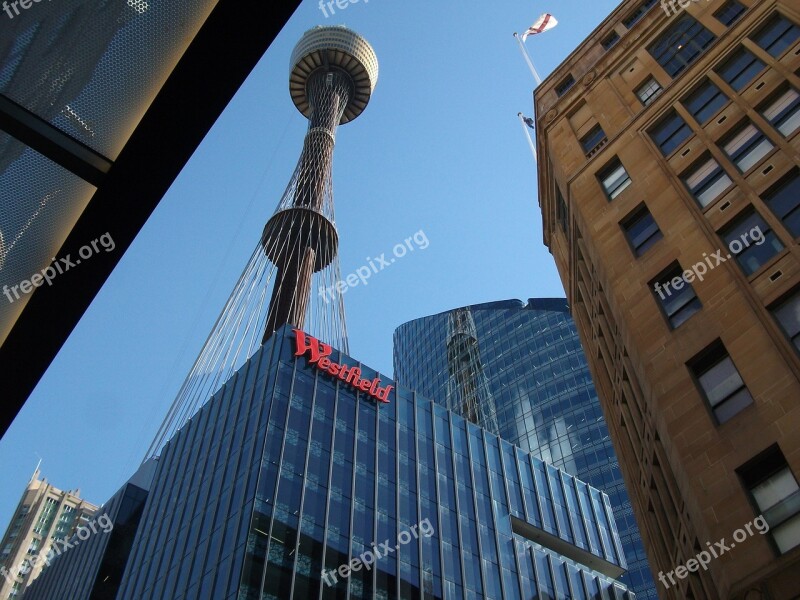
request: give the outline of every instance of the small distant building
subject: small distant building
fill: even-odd
[[[87,523],[96,514],[98,507],[80,498],[80,489],[63,491],[48,483],[46,479],[40,479],[40,471],[37,466],[24,492],[0,544],[0,598],[4,600],[21,598],[24,591],[38,576],[46,564],[44,560],[32,560],[34,556],[47,556],[56,540],[69,539],[81,525]]]

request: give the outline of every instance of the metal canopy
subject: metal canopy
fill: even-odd
[[[99,252],[76,269],[70,269],[21,298],[10,301],[0,294],[0,370],[3,382],[0,398],[0,425],[4,433],[109,275],[219,115],[301,2],[294,0],[267,3],[255,0],[194,0],[178,3],[149,3],[142,0],[63,0],[57,3],[37,3],[12,18],[0,12],[0,288],[14,285],[69,255],[77,257],[79,250],[108,231],[116,244],[115,252]]]

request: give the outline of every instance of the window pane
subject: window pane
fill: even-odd
[[[625,189],[630,185],[631,181],[623,165],[616,159],[610,166],[600,173],[601,182],[606,192],[610,199],[614,199]]]
[[[694,195],[702,207],[706,207],[722,194],[732,184],[732,180],[714,159],[710,159],[685,176],[684,180],[691,193]]]
[[[707,79],[706,82],[699,87],[684,100],[684,104],[700,124],[703,125],[727,103],[728,99],[716,85]]]
[[[752,274],[784,248],[782,244],[759,214],[754,211],[736,220],[723,232],[722,236],[731,252],[736,258],[746,275]]]
[[[800,28],[796,25],[781,15],[776,13],[752,38],[758,45],[768,52],[774,57],[779,57],[784,51],[795,43],[800,36]]]
[[[663,90],[659,83],[654,78],[650,77],[644,84],[637,89],[636,93],[642,103],[646,106],[653,102]]]
[[[657,41],[648,48],[649,52],[671,77],[675,77],[701,56],[704,50],[714,42],[715,36],[701,24],[688,14],[683,14],[680,18],[667,28],[659,37]]]
[[[714,17],[727,26],[729,26],[737,20],[746,11],[745,7],[735,0],[731,0],[714,13]]]
[[[587,155],[606,139],[606,135],[599,124],[593,127],[581,140],[582,148]]]
[[[800,95],[793,87],[784,92],[776,99],[763,109],[762,114],[780,132],[787,137],[795,131],[800,125]]]
[[[788,466],[757,486],[752,489],[751,492],[760,510],[764,512],[768,510],[793,494],[798,490],[798,484]]]
[[[701,385],[705,392],[712,407],[714,407],[743,386],[743,382],[737,370],[729,356],[712,367],[698,378]]]
[[[645,206],[638,210],[622,224],[629,241],[636,255],[640,256],[656,242],[663,237],[654,219]]]
[[[692,135],[692,131],[685,122],[675,111],[671,111],[665,118],[660,121],[652,128],[648,132],[651,137],[659,147],[662,153],[666,156],[670,154]]]
[[[775,187],[764,194],[763,199],[772,211],[783,223],[792,236],[796,237],[800,236],[800,172],[796,170]]]
[[[785,553],[799,545],[800,545],[800,513],[772,531],[773,537],[781,553]]]
[[[780,304],[778,307],[772,310],[774,316],[785,333],[793,343],[798,350],[800,350],[800,292],[797,292],[789,299]]]
[[[723,63],[716,68],[716,72],[736,91],[740,91],[764,69],[766,65],[745,48],[741,47]]]
[[[742,410],[753,403],[753,398],[747,389],[744,388],[739,391],[723,402],[717,405],[713,410],[715,416],[720,424],[727,422]]]
[[[724,149],[731,159],[743,173],[747,171],[756,164],[774,148],[773,144],[769,141],[761,131],[751,123],[747,123],[734,134],[724,146]]]
[[[700,310],[702,306],[691,285],[682,279],[682,268],[677,264],[651,283],[653,291],[672,327],[676,328],[686,321],[691,315]]]

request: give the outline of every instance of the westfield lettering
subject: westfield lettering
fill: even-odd
[[[350,367],[333,362],[329,357],[333,353],[333,348],[300,330],[294,329],[296,347],[295,356],[302,356],[308,353],[308,362],[320,370],[349,384],[354,388],[365,392],[370,396],[383,403],[389,403],[388,396],[394,386],[390,385],[380,388],[380,378],[369,380],[360,378],[362,372],[359,367]]]

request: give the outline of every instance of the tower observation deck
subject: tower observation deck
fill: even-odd
[[[370,100],[378,79],[378,62],[374,50],[364,38],[343,26],[318,26],[306,32],[295,47],[290,60],[289,92],[294,105],[309,121],[299,161],[274,213],[267,221],[260,240],[150,448],[145,459],[157,455],[164,444],[259,347],[284,325],[290,324],[345,352],[349,352],[343,299],[337,285],[341,278],[338,256],[339,237],[335,223],[332,178],[333,154],[338,126],[354,120],[363,112]]]

